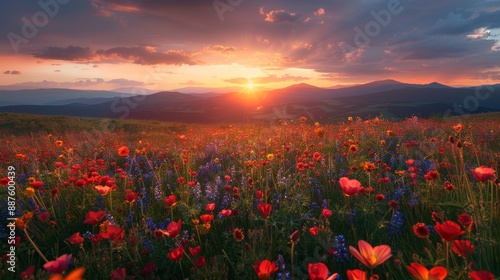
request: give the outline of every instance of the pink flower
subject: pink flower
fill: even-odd
[[[485,182],[486,181],[494,176],[495,170],[492,168],[491,168],[483,166],[473,169],[472,172],[473,174],[476,179],[481,182]]]
[[[350,196],[355,195],[361,192],[364,189],[361,187],[361,183],[358,180],[354,179],[351,180],[346,177],[341,177],[343,178],[340,178],[339,182],[343,191],[346,196]]]
[[[48,263],[44,264],[44,268],[51,273],[63,273],[68,267],[70,263],[72,256],[71,254],[64,254],[57,258],[56,260],[47,262]]]

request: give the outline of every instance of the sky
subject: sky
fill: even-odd
[[[280,88],[299,83],[306,83],[321,87],[356,84],[386,79],[394,79],[402,82],[423,84],[437,82],[453,86],[467,86],[500,83],[500,0],[348,0],[314,0],[308,1],[272,0],[1,0],[0,5],[0,89],[43,88],[66,88],[96,90],[110,90],[118,88],[139,87],[154,90],[164,90],[191,87],[216,88]]]

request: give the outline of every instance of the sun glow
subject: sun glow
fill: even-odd
[[[255,85],[252,81],[248,81],[247,86],[246,84],[246,88],[249,90],[252,90],[255,86]]]

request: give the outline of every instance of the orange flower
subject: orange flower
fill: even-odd
[[[472,172],[477,181],[484,182],[493,177],[494,177],[495,171],[493,168],[485,167],[486,166],[483,166],[473,169]]]
[[[353,153],[356,153],[358,151],[358,147],[354,144],[351,144],[349,148],[349,151]]]
[[[452,221],[446,221],[442,223],[437,222],[435,226],[435,229],[444,241],[446,241],[450,242],[459,236],[464,234],[466,232],[462,230],[461,230],[460,226],[454,222]]]
[[[54,144],[58,147],[64,146],[63,145],[63,141],[59,140],[55,141]]]
[[[327,280],[336,279],[337,277],[337,273],[334,273],[332,276],[328,277],[328,270],[327,266],[323,263],[321,262],[317,262],[319,263],[309,263],[308,266],[308,272],[310,279],[311,280]]]
[[[258,205],[258,209],[261,215],[264,219],[267,219],[269,217],[272,210],[272,205],[267,203],[261,203]]]
[[[347,270],[347,274],[348,280],[366,280],[367,274],[366,272],[358,269],[353,269],[355,270]]]
[[[111,188],[108,186],[106,186],[98,185],[94,187],[96,191],[100,194],[104,196],[105,195],[106,195],[110,192]]]
[[[406,267],[416,280],[441,280],[445,279],[447,275],[447,271],[446,268],[440,266],[436,266],[429,270],[424,266],[420,264],[413,262],[413,263]]]
[[[471,278],[473,280],[494,280],[494,275],[491,273],[487,271],[483,270],[479,271],[471,271],[469,274],[469,278]]]
[[[77,268],[72,271],[65,276],[64,276],[61,274],[55,274],[51,276],[48,280],[81,280],[86,269],[84,267],[81,267]]]
[[[373,247],[367,242],[363,240],[359,240],[358,243],[359,251],[355,248],[350,245],[349,250],[353,256],[359,260],[362,263],[369,268],[374,268],[378,266],[383,263],[392,256],[391,252],[391,248],[387,245],[381,245]]]
[[[357,180],[356,179],[350,180],[346,177],[341,177],[343,178],[340,178],[339,182],[344,193],[347,196],[355,195],[361,192],[364,189],[361,187],[361,183]]]
[[[454,240],[452,243],[452,251],[461,257],[466,258],[471,254],[473,253],[475,248],[473,244],[468,240]]]
[[[454,126],[453,125],[453,129],[457,132],[461,132],[463,128],[463,125],[460,123],[458,124]]]
[[[124,146],[120,146],[122,147],[118,148],[118,154],[123,157],[129,155],[130,151],[128,147]]]
[[[278,270],[278,268],[275,264],[275,263],[270,261],[266,259],[266,260],[261,261],[257,261],[254,265],[254,269],[256,273],[259,280],[266,280],[270,279],[272,274]]]

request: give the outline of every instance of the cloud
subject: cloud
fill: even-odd
[[[139,81],[121,78],[117,79],[105,80],[101,78],[80,78],[75,81],[71,82],[58,82],[54,81],[44,80],[40,82],[26,82],[9,85],[0,86],[0,89],[12,90],[23,89],[53,88],[63,88],[76,89],[95,88],[96,86],[113,87],[130,87],[145,86],[149,85]]]
[[[52,46],[53,47],[47,47],[38,52],[33,55],[35,58],[50,59],[54,60],[77,61],[89,61],[94,60],[98,57],[94,54],[89,47],[69,46],[65,48]]]
[[[136,64],[147,65],[163,64],[180,65],[184,64],[191,65],[199,64],[192,60],[190,54],[182,50],[175,50],[159,51],[155,48],[146,46],[147,47],[119,47],[113,48],[106,50],[100,50],[95,53],[100,56],[106,58],[119,58],[124,59]]]
[[[276,23],[285,22],[290,22],[290,23],[294,22],[301,17],[297,14],[292,12],[288,12],[284,10],[274,10],[267,13],[266,12],[266,16],[265,21],[270,22]]]
[[[22,73],[20,71],[16,70],[11,70],[13,71],[9,70],[7,70],[2,73],[4,74],[17,75],[21,75]]]
[[[326,14],[325,13],[325,9],[323,8],[319,8],[315,13],[314,11],[314,15],[318,16]]]
[[[233,47],[228,47],[220,45],[212,45],[205,48],[206,53],[207,52],[211,52],[226,53],[231,53],[235,51],[235,48]]]
[[[296,82],[306,80],[310,79],[309,78],[300,76],[294,76],[287,74],[280,77],[276,75],[272,74],[272,75],[263,76],[259,77],[254,77],[248,78],[240,77],[228,79],[224,79],[225,82],[236,84],[240,84],[241,85],[246,84],[250,81],[251,81],[255,84],[264,84],[280,82],[291,81]]]
[[[125,60],[137,64],[145,65],[166,64],[178,65],[185,64],[192,65],[199,64],[191,59],[191,54],[181,50],[173,50],[159,51],[157,48],[148,46],[138,47],[118,47],[102,50],[93,51],[88,47],[69,46],[65,48],[61,47],[48,47],[43,49],[34,55],[34,57],[46,59],[72,61],[79,62],[104,62],[113,63],[117,60]],[[234,48],[219,46],[212,46],[209,50],[216,52],[231,52]]]

